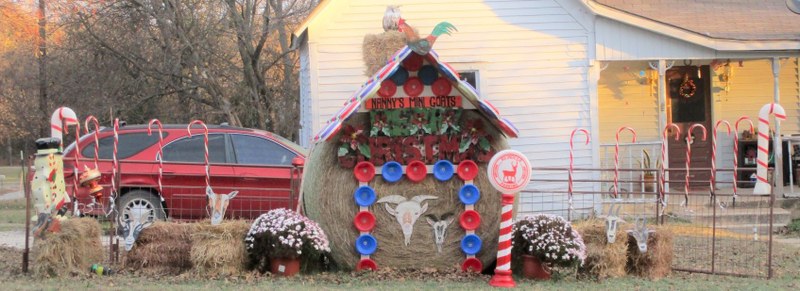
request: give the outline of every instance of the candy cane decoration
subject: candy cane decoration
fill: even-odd
[[[90,120],[94,125],[94,135],[93,133],[94,141],[94,168],[98,170],[99,142],[99,132],[100,128],[99,123],[96,117],[90,115],[85,119],[84,124],[84,133],[89,135],[89,128],[90,128],[89,124]]]
[[[116,178],[117,174],[117,170],[119,165],[117,156],[118,152],[118,143],[119,135],[118,137],[119,125],[119,119],[115,118],[113,122],[113,141],[112,162],[111,189],[109,197],[109,210],[106,214],[106,218],[115,211],[115,201],[117,194]]]
[[[208,129],[204,122],[199,120],[194,120],[186,127],[190,137],[193,135],[191,129],[192,125],[197,124],[201,125],[204,131],[204,136],[205,170],[205,175],[206,189],[210,188],[210,180],[209,161],[208,138]]]
[[[80,138],[80,124],[76,118],[75,127],[76,125],[75,134],[75,155],[74,153],[75,161],[75,165],[73,169],[73,192],[72,197],[74,202],[73,205],[74,209],[73,212],[76,216],[80,216],[80,213],[78,209],[78,205],[76,197],[77,193],[79,189],[79,175],[78,173],[81,168],[79,163],[80,143],[79,144]],[[65,134],[67,129],[65,126],[64,130]]]
[[[68,126],[78,124],[78,120],[76,115],[74,111],[67,107],[61,107],[56,109],[51,116],[50,124],[51,126],[51,137],[55,137],[61,139],[63,144],[63,132]]]
[[[614,163],[615,161],[614,184],[614,194],[613,198],[618,198],[618,187],[619,165],[619,144],[620,134],[623,130],[627,130],[631,132],[633,137],[632,139],[632,143],[636,143],[636,134],[635,130],[630,127],[625,126],[619,128],[616,134],[615,153],[615,158]]]
[[[155,123],[157,126],[159,136],[158,145],[158,150],[157,154],[159,158],[158,182],[159,193],[163,193],[162,179],[163,175],[163,151],[162,153],[163,145],[163,127],[161,122],[157,119],[152,119],[148,125],[148,136],[152,136],[152,127]]]
[[[582,128],[577,128],[579,129],[575,129],[571,132],[569,146],[570,146],[569,157],[568,185],[568,199],[569,211],[573,210],[573,171],[574,165],[573,152],[574,146],[573,144],[574,136],[578,131],[583,132],[586,138],[585,145],[588,145],[590,141],[590,134],[587,130]]]
[[[763,106],[759,112],[758,136],[757,171],[757,181],[752,194],[770,194],[771,190],[771,186],[768,181],[767,176],[769,145],[769,135],[770,125],[769,116],[770,114],[774,115],[777,123],[786,119],[785,109],[780,105],[775,103],[771,103]]]
[[[715,188],[716,184],[716,148],[718,135],[717,135],[720,125],[725,125],[727,129],[727,135],[730,136],[731,134],[731,126],[729,122],[725,120],[718,120],[716,124],[715,124],[712,141],[712,145],[711,150],[712,150],[711,159],[711,173],[709,182],[712,192]]]
[[[695,128],[700,128],[702,131],[702,141],[705,141],[707,138],[707,131],[705,127],[701,124],[696,123],[691,126],[687,131],[686,144],[687,145],[686,156],[685,171],[686,169],[685,178],[685,198],[681,205],[681,206],[688,207],[689,194],[690,162],[691,164],[691,145],[693,142],[691,135]]]
[[[745,121],[749,124],[751,134],[755,134],[754,126],[753,122],[746,116],[742,116],[736,121],[735,126],[736,134],[733,135],[734,139],[733,146],[733,175],[734,179],[733,188],[733,200],[735,200],[737,196],[738,182],[737,183],[738,175],[738,140],[739,126],[740,122]]]
[[[680,137],[681,133],[680,127],[676,124],[670,122],[664,129],[662,133],[663,139],[661,146],[661,165],[659,170],[660,172],[659,198],[662,206],[660,215],[663,215],[666,208],[667,204],[665,197],[666,177],[665,168],[668,161],[668,157],[667,148],[669,129],[672,128],[675,130],[675,140],[678,141]]]

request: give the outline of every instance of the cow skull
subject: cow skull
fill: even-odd
[[[384,197],[377,201],[377,203],[384,203],[385,208],[389,214],[395,217],[401,226],[404,236],[404,242],[406,246],[410,243],[410,239],[413,231],[413,226],[416,221],[428,208],[428,203],[420,204],[426,200],[438,199],[438,196],[426,195],[421,195],[415,196],[409,200],[403,196],[397,195],[389,195],[391,196]],[[392,208],[389,204],[396,204],[396,208]]]
[[[120,214],[119,219],[120,232],[124,242],[124,247],[126,251],[130,251],[133,247],[136,240],[140,234],[143,229],[150,226],[154,222],[149,220],[143,222],[141,216],[137,217],[130,217],[126,219]]]
[[[218,194],[214,193],[210,186],[206,188],[206,193],[208,197],[208,206],[210,210],[211,222],[212,225],[217,225],[221,223],[228,206],[230,200],[234,198],[238,193],[238,191],[234,191],[228,194]]]
[[[648,237],[651,232],[650,230],[646,228],[646,219],[643,217],[636,217],[634,225],[634,229],[628,231],[630,235],[634,238],[637,243],[639,251],[643,254],[647,252],[647,243]]]
[[[450,213],[446,213],[441,216],[438,220],[435,215],[427,215],[426,218],[427,222],[432,226],[434,232],[435,242],[438,252],[441,253],[442,251],[442,247],[448,226],[453,222],[455,217]]]

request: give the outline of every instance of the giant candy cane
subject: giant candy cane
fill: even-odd
[[[619,128],[616,134],[615,153],[615,158],[614,163],[615,161],[614,184],[614,191],[613,198],[619,198],[618,194],[618,190],[619,186],[618,187],[619,165],[619,144],[620,134],[623,130],[627,130],[631,132],[633,137],[632,138],[632,143],[636,143],[636,134],[635,130],[630,127],[625,126]]]
[[[667,156],[668,158],[667,145],[668,141],[669,129],[672,128],[675,130],[675,140],[678,141],[680,137],[681,133],[680,127],[676,124],[670,122],[664,129],[662,133],[663,137],[663,141],[661,145],[661,163],[659,171],[660,171],[659,188],[659,199],[662,207],[661,210],[660,215],[663,215],[667,205],[665,194],[666,181],[666,177],[665,168],[668,162]]]
[[[688,207],[689,193],[690,166],[691,162],[691,144],[694,142],[691,136],[694,129],[696,128],[700,128],[703,134],[702,139],[704,142],[707,138],[707,131],[705,127],[701,124],[693,124],[687,131],[686,142],[687,148],[686,153],[685,172],[685,199],[680,205],[684,207]]]
[[[568,199],[569,211],[573,211],[573,173],[574,163],[573,152],[574,146],[573,142],[576,132],[583,132],[586,137],[585,144],[588,145],[590,141],[590,135],[587,130],[582,128],[578,128],[571,132],[569,146],[570,146],[569,157],[568,185]]]
[[[742,116],[737,120],[735,124],[735,128],[736,134],[734,134],[733,151],[733,175],[734,179],[733,188],[733,199],[734,204],[737,196],[738,184],[738,150],[739,152],[738,145],[738,140],[739,126],[740,122],[745,121],[748,123],[750,130],[751,134],[755,133],[753,122],[746,116]]]
[[[94,116],[90,115],[85,119],[84,124],[84,133],[89,135],[90,120],[94,126],[94,132],[93,136],[94,140],[94,168],[99,170],[98,165],[99,143],[99,129],[100,131],[99,121]]]
[[[119,166],[117,154],[118,152],[118,145],[119,137],[118,133],[119,129],[119,119],[115,118],[113,122],[113,141],[112,158],[112,162],[111,189],[109,197],[109,210],[105,214],[106,218],[116,211],[115,201],[117,197],[117,188],[116,181],[118,166]]]
[[[210,176],[209,161],[208,138],[208,129],[204,122],[199,120],[194,120],[187,126],[187,130],[190,137],[192,136],[192,125],[197,124],[203,127],[204,141],[204,145],[205,177],[206,189],[210,189]]]
[[[763,106],[759,112],[758,135],[757,172],[757,181],[753,193],[762,195],[771,193],[771,186],[768,181],[767,176],[769,145],[769,134],[770,126],[769,115],[774,115],[778,123],[786,118],[785,109],[780,105],[775,103],[771,103]]]
[[[51,128],[51,137],[55,137],[61,139],[63,145],[63,132],[67,126],[78,124],[78,120],[76,115],[74,111],[67,107],[61,107],[56,109],[51,116],[50,124]]]

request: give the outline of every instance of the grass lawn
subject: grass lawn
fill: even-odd
[[[19,230],[24,229],[25,217],[25,199],[15,199],[17,200],[0,201],[0,231]]]

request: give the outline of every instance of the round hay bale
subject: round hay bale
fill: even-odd
[[[164,222],[158,221],[149,227],[142,230],[132,250],[124,255],[124,265],[126,269],[136,272],[140,272],[148,274],[177,274],[183,272],[192,268],[192,263],[190,255],[192,242],[191,234],[195,232],[196,224],[182,223]]]
[[[376,218],[376,225],[371,234],[377,239],[378,249],[371,257],[380,268],[410,269],[431,268],[446,270],[460,269],[465,257],[460,245],[466,231],[458,224],[458,217],[466,208],[457,196],[464,182],[455,176],[448,181],[442,183],[430,175],[418,183],[411,182],[404,176],[400,182],[389,184],[378,175],[369,184],[377,192],[378,199],[391,195],[399,195],[408,199],[420,195],[436,195],[438,199],[424,201],[429,207],[415,222],[409,244],[405,245],[401,227],[394,216],[390,215],[381,202],[368,207]],[[344,269],[354,268],[361,257],[354,248],[355,241],[360,234],[352,222],[359,209],[353,198],[354,191],[359,185],[353,174],[353,170],[340,167],[337,158],[337,146],[335,142],[321,142],[315,146],[307,159],[304,176],[303,199],[305,214],[321,226],[330,240],[332,260]],[[481,214],[481,225],[475,232],[482,239],[482,249],[475,255],[487,268],[496,257],[501,206],[501,194],[490,185],[486,172],[486,163],[479,163],[480,173],[473,183],[480,189],[481,197],[473,208]],[[441,253],[437,250],[432,226],[426,221],[426,215],[441,216],[449,213],[456,219],[448,226]],[[506,139],[491,126],[486,126],[487,132],[493,137],[492,148],[498,151],[508,148]],[[480,117],[486,125],[490,122],[473,111],[465,110],[464,115],[471,118]],[[348,122],[363,122],[368,119],[367,114],[359,113]],[[337,135],[332,141],[340,140]]]
[[[243,220],[234,220],[230,221],[224,221],[219,225],[213,226],[208,223],[201,224],[196,227],[196,231],[191,236],[191,247],[190,256],[192,265],[197,273],[205,275],[225,276],[241,274],[245,269],[245,253],[244,238],[250,227],[250,223]]]
[[[655,232],[651,233],[648,238],[647,245],[647,252],[643,254],[639,252],[638,246],[635,240],[632,236],[628,236],[628,254],[627,269],[628,273],[653,280],[657,280],[666,276],[671,272],[671,268],[673,257],[673,233],[668,227],[656,226],[654,228]]]
[[[595,279],[615,278],[624,276],[627,259],[627,233],[618,225],[615,243],[609,244],[607,239],[604,220],[596,219],[592,219],[573,222],[573,227],[579,232],[583,239],[587,249],[587,257],[582,266],[578,270],[580,275]]]
[[[100,240],[101,226],[94,218],[73,218],[61,222],[61,231],[56,233],[47,233],[45,239],[35,239],[33,248],[34,258],[33,271],[37,274],[47,276],[59,276],[78,273],[87,272],[93,263],[99,263],[103,261],[104,251]]]
[[[362,53],[365,66],[364,74],[369,77],[371,76],[384,66],[385,66],[392,55],[394,53],[405,46],[406,42],[404,34],[400,32],[392,30],[379,34],[369,34],[365,35],[362,47]]]

